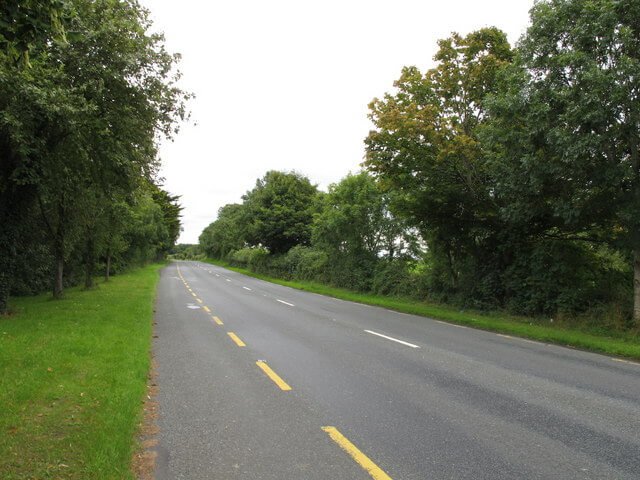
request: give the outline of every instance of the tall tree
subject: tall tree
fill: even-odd
[[[634,0],[550,0],[536,3],[531,12],[531,25],[519,44],[517,61],[505,76],[504,91],[489,101],[493,120],[484,134],[485,146],[496,162],[497,190],[505,199],[504,212],[511,221],[537,230],[542,235],[581,241],[602,242],[628,251],[633,263],[635,295],[634,318],[640,328],[640,179],[640,22],[640,3]]]
[[[31,216],[36,190],[29,182],[19,178],[19,172],[34,154],[47,143],[42,134],[49,119],[55,115],[54,111],[63,112],[67,107],[59,92],[50,89],[49,75],[56,73],[40,69],[30,72],[29,54],[34,49],[40,49],[54,41],[64,41],[64,22],[69,16],[69,4],[63,0],[8,0],[0,3],[0,223],[0,312],[5,314],[14,272],[17,244],[26,244],[21,239],[25,231],[35,228]]]
[[[284,253],[294,246],[300,244],[304,245],[309,243],[311,236],[311,224],[314,211],[316,207],[315,200],[318,188],[310,183],[309,179],[295,172],[288,173],[276,171],[268,171],[263,178],[257,180],[255,187],[243,196],[247,218],[247,242],[253,245],[261,245],[269,249],[273,253]]]
[[[432,252],[437,253],[447,267],[450,286],[457,289],[459,276],[466,256],[478,255],[477,251],[491,243],[489,239],[498,229],[496,206],[478,138],[478,129],[486,120],[485,97],[496,89],[496,77],[501,68],[510,62],[513,55],[504,33],[496,28],[484,28],[462,37],[456,34],[439,42],[439,49],[434,58],[438,65],[423,74],[415,67],[405,67],[395,85],[396,91],[372,102],[370,106],[370,117],[376,127],[366,139],[366,167],[378,177],[383,184],[397,192],[399,211],[405,214],[426,238]]]
[[[410,242],[404,224],[390,212],[390,195],[382,191],[372,176],[365,171],[354,175],[351,174],[342,179],[339,183],[330,185],[328,193],[322,198],[322,210],[315,216],[313,224],[313,244],[335,253],[343,253],[353,256],[367,254],[376,258],[383,255],[392,258],[396,255],[404,253]]]
[[[199,238],[199,243],[205,254],[211,257],[221,259],[227,256],[231,251],[239,249],[245,245],[246,229],[246,223],[248,219],[244,211],[244,205],[240,204],[227,204],[219,209],[217,219],[205,228]]]

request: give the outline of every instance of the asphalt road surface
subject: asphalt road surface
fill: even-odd
[[[157,304],[154,352],[158,365],[159,437],[157,479],[511,479],[640,479],[640,364],[556,346],[508,337],[299,291],[248,277],[222,268],[199,262],[174,262],[162,271]]]

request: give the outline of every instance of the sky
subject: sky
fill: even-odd
[[[415,65],[423,71],[432,67],[438,39],[448,37],[453,31],[463,34],[487,26],[496,26],[506,32],[513,45],[526,29],[533,0],[362,1],[358,0],[223,0],[140,0],[150,12],[154,32],[164,32],[168,51],[182,54],[180,87],[196,95],[189,103],[190,121],[181,125],[180,133],[171,141],[163,141],[160,147],[161,173],[165,190],[181,197],[183,230],[178,243],[197,243],[201,231],[216,218],[218,209],[228,203],[236,203],[269,170],[297,171],[307,176],[323,190],[349,173],[358,171],[364,156],[364,140],[372,126],[367,116],[370,101],[392,90],[403,66]]]

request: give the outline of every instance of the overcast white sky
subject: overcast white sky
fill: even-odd
[[[168,50],[181,53],[182,87],[197,95],[190,105],[192,118],[172,143],[165,141],[160,150],[165,189],[182,197],[184,230],[178,242],[195,244],[202,229],[215,219],[219,206],[235,202],[269,170],[295,170],[306,175],[322,189],[359,169],[364,153],[363,141],[371,127],[367,114],[369,101],[390,91],[403,66],[415,65],[423,70],[431,67],[437,39],[447,37],[453,30],[463,34],[482,27],[494,25],[505,31],[513,45],[525,30],[533,0],[452,0],[448,1],[302,0],[249,0],[243,1],[141,0],[151,12],[155,31],[164,31]]]

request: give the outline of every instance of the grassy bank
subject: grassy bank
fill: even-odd
[[[490,331],[522,337],[548,343],[553,343],[582,349],[640,360],[640,337],[614,332],[603,333],[583,330],[576,327],[549,323],[549,319],[545,320],[474,311],[463,311],[451,306],[431,304],[413,300],[360,293],[313,282],[289,281],[258,274],[249,270],[230,266],[227,262],[208,259],[206,261],[250,276],[293,288],[369,305],[378,306],[401,312],[414,314]]]
[[[85,479],[131,478],[130,467],[135,435],[148,371],[154,298],[160,265],[152,265],[118,276],[90,291],[70,289],[63,300],[53,302],[48,295],[14,299],[11,304],[15,314],[0,318],[0,452],[0,479],[48,478]]]

